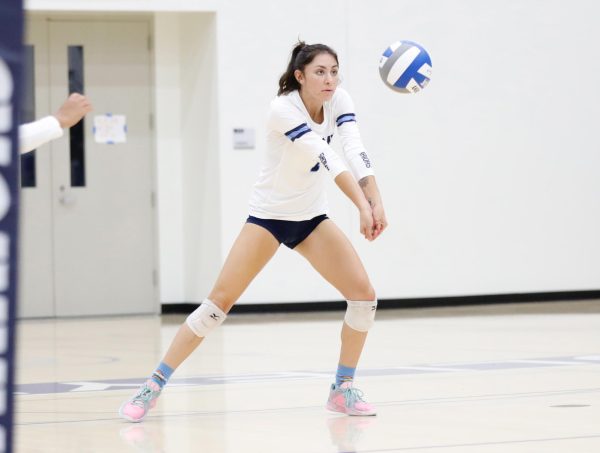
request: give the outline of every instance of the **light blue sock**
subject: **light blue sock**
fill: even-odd
[[[353,381],[356,368],[352,368],[339,364],[336,375],[336,386],[340,386],[344,382],[349,382]]]
[[[172,374],[174,370],[163,362],[161,362],[151,376],[151,380],[158,384],[161,389],[166,385]]]

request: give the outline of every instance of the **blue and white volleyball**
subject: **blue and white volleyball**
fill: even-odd
[[[380,60],[379,71],[382,79],[387,86],[393,90],[402,93],[417,93],[426,87],[430,80],[432,71],[432,65],[430,56],[424,48],[418,44],[410,41],[398,41],[387,48],[383,53]]]

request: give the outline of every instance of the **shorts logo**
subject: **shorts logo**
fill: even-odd
[[[369,159],[366,153],[367,152],[361,152],[360,155],[362,159],[365,164],[366,168],[371,168],[371,164]]]
[[[316,172],[318,171],[320,167],[320,163],[318,161],[315,166],[311,168],[310,172]]]

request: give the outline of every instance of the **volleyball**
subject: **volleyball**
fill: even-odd
[[[430,56],[424,48],[418,44],[410,41],[398,41],[388,47],[381,56],[379,67],[380,76],[386,85],[393,90],[402,93],[417,93],[426,87],[430,80],[432,71],[432,65]]]

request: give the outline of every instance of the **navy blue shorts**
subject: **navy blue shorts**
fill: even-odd
[[[292,221],[269,219],[263,219],[249,216],[246,222],[261,226],[270,232],[280,244],[282,243],[291,249],[294,248],[311,234],[314,229],[324,220],[328,219],[328,215],[324,214],[305,221]]]

